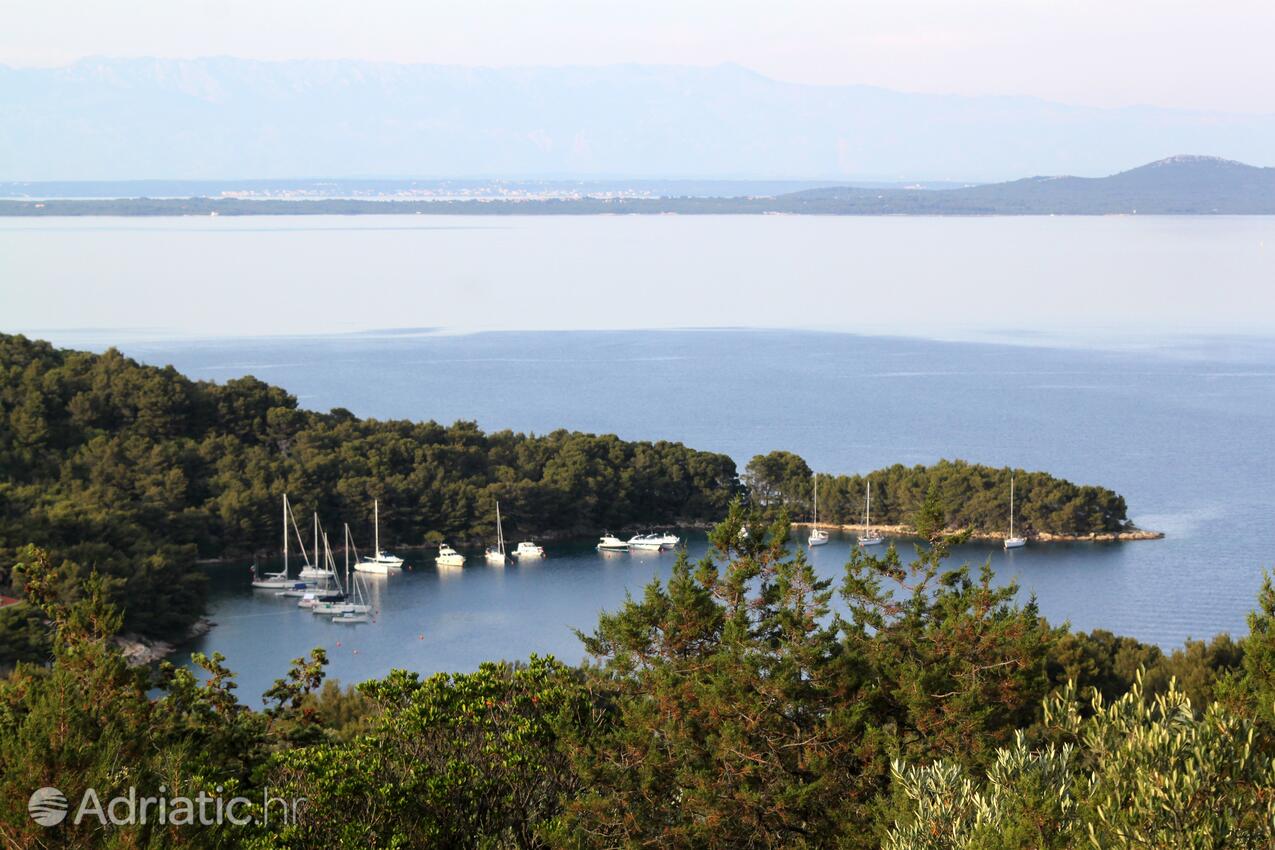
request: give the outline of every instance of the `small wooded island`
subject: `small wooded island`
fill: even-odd
[[[646,442],[560,430],[544,435],[485,433],[475,424],[364,420],[341,408],[325,412],[304,410],[287,391],[247,376],[220,384],[188,379],[174,369],[140,365],[113,349],[101,354],[64,350],[20,336],[0,335],[0,593],[21,597],[24,590],[11,568],[28,544],[50,551],[69,593],[95,570],[106,576],[108,595],[123,610],[125,630],[160,639],[183,635],[204,610],[204,577],[192,566],[199,560],[271,555],[278,547],[277,505],[287,491],[298,514],[339,518],[357,529],[371,526],[373,500],[380,500],[381,539],[392,544],[480,544],[493,539],[496,500],[500,500],[508,533],[559,539],[657,525],[706,527],[721,520],[735,499],[799,521],[810,517],[812,472],[803,459],[786,451],[755,457],[740,476],[731,457],[666,441]],[[910,527],[932,487],[938,495],[946,525],[990,536],[1005,532],[1010,470],[945,461],[929,467],[896,465],[864,476],[819,476],[821,520],[844,525],[859,521],[866,479],[872,481],[874,522],[901,530]],[[1041,472],[1018,472],[1017,514],[1022,531],[1037,538],[1133,535],[1124,499],[1106,488],[1076,485]],[[44,623],[30,608],[0,612],[0,662],[42,654]]]

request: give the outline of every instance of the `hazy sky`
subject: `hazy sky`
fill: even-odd
[[[0,63],[19,66],[64,64],[84,56],[235,56],[260,59],[337,58],[473,65],[656,63],[708,65],[733,61],[779,79],[811,83],[860,83],[916,91],[970,94],[1027,94],[1072,103],[1105,106],[1148,104],[1245,112],[1275,112],[1275,2],[1265,0],[866,0],[345,0],[0,0]]]

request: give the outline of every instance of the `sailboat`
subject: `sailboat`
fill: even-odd
[[[485,554],[486,563],[504,565],[507,560],[499,503],[497,500],[496,505],[497,533],[497,542],[495,547],[488,547]]]
[[[858,545],[862,547],[882,544],[885,540],[881,535],[877,533],[871,528],[870,521],[871,487],[869,479],[866,483],[865,511],[864,520],[865,532],[858,537]]]
[[[813,488],[814,494],[814,503],[812,523],[813,527],[808,538],[808,545],[811,547],[824,545],[828,543],[829,539],[829,533],[818,527],[818,517],[817,513],[818,501],[818,496],[817,475],[815,475]]]
[[[281,571],[257,576],[254,564],[252,587],[259,589],[288,589],[296,582],[288,577],[288,558],[289,552],[288,539],[289,527],[288,529],[289,513],[288,499],[286,493],[283,496],[283,567]]]
[[[282,500],[283,508],[282,514],[283,526],[283,567],[281,571],[257,577],[254,566],[252,586],[257,589],[269,589],[283,592],[275,595],[297,595],[314,586],[314,581],[289,578],[289,524],[296,537],[307,567],[309,563],[309,558],[301,541],[300,534],[290,508],[288,497],[285,493]]]
[[[320,532],[318,515],[316,510],[313,517],[314,533],[314,548],[315,556],[313,565],[309,561],[299,574],[299,578],[321,581],[325,583],[331,581],[334,577],[334,571],[330,570],[327,564],[321,561],[319,545],[319,538]]]
[[[1025,546],[1027,541],[1022,537],[1016,537],[1014,534],[1014,508],[1015,486],[1015,477],[1011,474],[1010,512],[1009,515],[1009,535],[1005,538],[1003,546],[1005,550],[1016,548],[1020,548]]]
[[[392,554],[381,550],[379,544],[379,500],[374,500],[374,525],[375,529],[374,546],[374,551],[372,555],[355,564],[354,569],[359,572],[385,575],[392,571],[400,570],[404,563],[403,559]]]
[[[345,573],[346,596],[345,600],[320,603],[314,606],[313,613],[329,615],[360,614],[366,615],[371,609],[370,605],[366,603],[356,572],[352,578],[350,570],[350,552],[353,547],[352,539],[347,523],[344,527]]]

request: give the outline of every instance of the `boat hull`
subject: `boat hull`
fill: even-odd
[[[387,564],[368,562],[361,562],[353,566],[355,571],[369,574],[382,575],[387,575],[391,570],[396,569]]]
[[[1005,550],[1019,548],[1023,548],[1027,542],[1025,538],[1008,538],[1004,540],[1003,546]]]

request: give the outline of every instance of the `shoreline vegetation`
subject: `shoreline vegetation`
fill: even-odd
[[[1164,539],[1164,532],[1137,529],[1110,532],[1062,533],[1038,532],[1027,536],[1030,541],[1043,543],[1108,542],[1126,542]],[[792,522],[793,527],[806,529],[816,527],[827,530],[837,530],[856,533],[872,530],[888,536],[911,537],[922,537],[914,526],[904,524],[888,525],[873,524],[869,526],[859,523],[830,523],[821,521],[817,523],[805,522]],[[1008,531],[970,531],[967,539],[987,541],[1000,541],[1008,537]],[[955,534],[964,530],[956,528],[945,528],[944,533]]]
[[[14,567],[30,545],[50,552],[61,594],[73,599],[93,573],[103,576],[105,594],[122,613],[121,631],[158,641],[181,640],[205,613],[205,576],[191,567],[201,560],[268,557],[279,548],[278,504],[287,492],[301,521],[315,511],[325,523],[349,522],[357,540],[370,538],[373,501],[380,500],[381,539],[420,546],[488,544],[494,537],[495,503],[500,501],[507,534],[550,539],[664,527],[711,527],[740,498],[771,520],[809,516],[812,472],[801,457],[782,450],[753,458],[741,473],[732,457],[666,441],[639,441],[561,430],[542,435],[483,431],[475,424],[362,419],[339,407],[325,413],[301,408],[292,394],[248,376],[219,383],[190,380],[173,369],[140,365],[114,349],[98,354],[61,349],[20,336],[0,335],[0,592],[22,599],[28,580]],[[1006,522],[1009,477],[1017,475],[1019,499],[1016,518],[1025,534],[1132,534],[1123,498],[1105,488],[1076,485],[1041,472],[1010,471],[955,460],[927,466],[892,466],[863,476],[818,475],[820,517],[845,524],[861,518],[864,484],[872,481],[874,524],[916,526],[923,514],[939,525],[996,534]],[[0,612],[0,664],[48,658],[48,625],[30,605]]]

